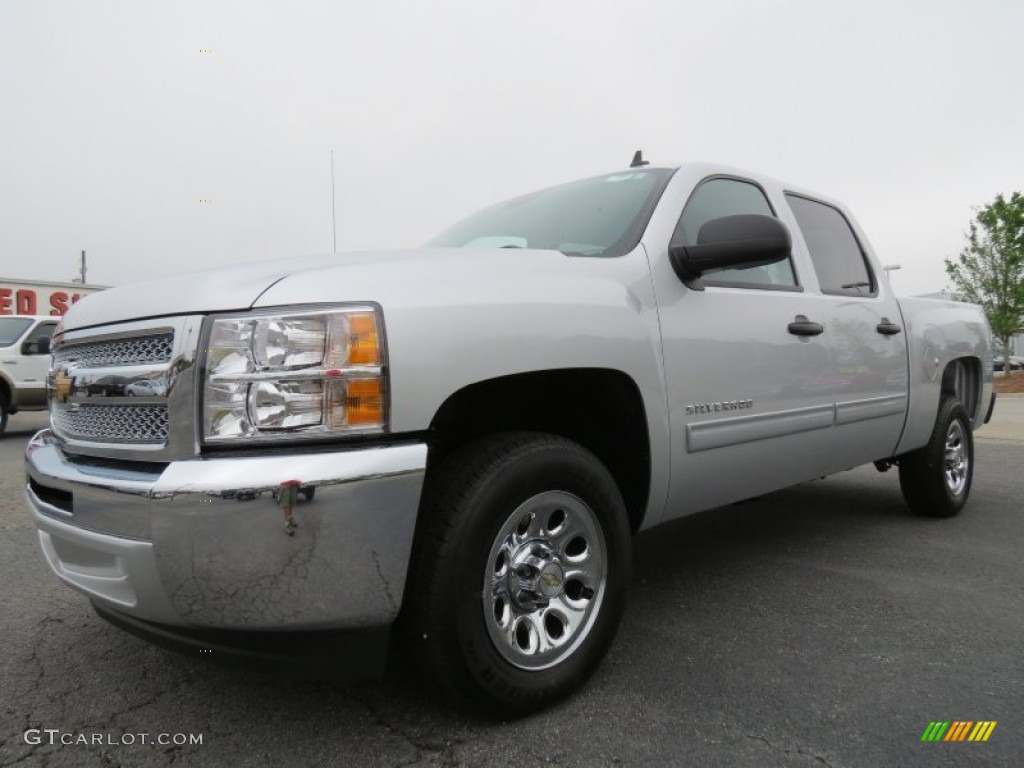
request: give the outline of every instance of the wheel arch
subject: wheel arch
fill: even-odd
[[[976,424],[980,416],[985,416],[982,407],[982,367],[980,358],[972,356],[965,356],[950,360],[944,368],[941,380],[940,401],[936,408],[937,416],[942,399],[948,396],[952,396],[959,400],[964,407],[972,424]]]
[[[9,379],[4,375],[0,373],[0,395],[9,408],[15,407],[14,399],[13,396],[15,391],[13,386]]]
[[[485,435],[509,431],[535,431],[556,434],[579,443],[597,456],[611,473],[625,501],[631,530],[635,532],[641,526],[648,503],[651,480],[651,452],[646,410],[637,384],[629,375],[616,369],[594,368],[570,368],[518,373],[475,382],[456,391],[443,402],[431,420],[427,474],[453,452],[469,442]]]
[[[991,392],[991,383],[985,380],[984,367],[980,358],[974,355],[961,355],[945,360],[937,370],[933,368],[930,376],[926,367],[916,368],[912,366],[908,417],[903,434],[894,455],[903,455],[918,449],[928,441],[944,400],[947,396],[954,396],[961,402],[966,411],[973,430],[979,429],[984,422],[988,407],[988,399]]]

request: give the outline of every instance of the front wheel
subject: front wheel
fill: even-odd
[[[598,459],[580,445],[560,437],[531,433],[513,433],[486,438],[453,455],[429,482],[415,563],[409,585],[408,632],[415,655],[430,687],[461,703],[503,717],[520,716],[547,706],[581,685],[607,653],[624,610],[631,546],[625,506],[614,480]]]
[[[935,425],[927,445],[902,457],[899,464],[901,490],[909,507],[918,515],[934,517],[950,517],[959,513],[966,503],[970,491],[974,465],[973,439],[970,421],[961,403],[953,397],[946,397],[941,403]]]

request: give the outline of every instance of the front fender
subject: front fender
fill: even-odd
[[[657,309],[646,252],[641,245],[630,253],[616,258],[570,257],[554,251],[505,250],[496,252],[459,249],[423,252],[423,256],[394,262],[366,262],[293,276],[272,287],[260,299],[258,307],[345,300],[377,302],[383,309],[388,358],[392,432],[417,432],[428,429],[440,407],[452,395],[469,385],[505,376],[552,369],[583,368],[615,369],[628,375],[639,388],[647,415],[652,457],[651,503],[663,503],[668,474],[669,434]]]

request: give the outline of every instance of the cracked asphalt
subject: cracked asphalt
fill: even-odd
[[[953,520],[921,520],[906,513],[894,474],[861,469],[677,522],[638,538],[629,612],[609,658],[582,692],[546,713],[512,723],[491,723],[439,706],[402,667],[380,681],[352,685],[284,680],[224,669],[204,658],[182,656],[150,646],[98,619],[82,596],[60,585],[45,564],[23,504],[21,453],[28,436],[46,421],[42,414],[19,414],[0,441],[0,566],[3,570],[0,766],[315,766],[901,766],[1020,765],[1024,742],[1024,524],[1022,518],[1024,442],[1012,435],[978,439],[975,483],[969,509]],[[988,743],[921,743],[920,736],[932,720],[997,720]],[[134,733],[136,744],[26,744],[24,732],[35,728],[113,740]],[[137,743],[139,734],[202,734],[202,745],[160,746]]]

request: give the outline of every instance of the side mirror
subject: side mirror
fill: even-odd
[[[706,270],[732,268],[747,269],[772,264],[790,257],[791,251],[791,239],[787,228],[781,221],[769,216],[754,214],[742,214],[711,219],[701,226],[695,245],[669,245],[669,256],[673,269],[686,286],[694,290],[703,290],[704,286],[701,277]]]
[[[49,354],[50,350],[50,339],[39,339],[34,341],[26,341],[21,344],[21,355],[34,355]]]

